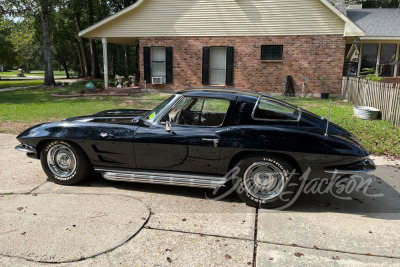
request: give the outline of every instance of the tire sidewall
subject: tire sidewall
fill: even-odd
[[[299,174],[291,174],[295,168],[288,163],[283,159],[279,157],[273,156],[275,157],[269,156],[260,157],[254,156],[256,157],[248,157],[241,160],[236,166],[240,168],[240,170],[236,179],[238,179],[233,183],[237,185],[236,192],[239,197],[248,205],[253,207],[264,208],[268,209],[281,207],[291,201],[296,193],[299,186]],[[274,164],[282,173],[284,175],[285,183],[282,193],[274,198],[266,200],[258,198],[249,193],[246,188],[244,184],[244,179],[246,170],[255,162],[266,162]],[[288,190],[290,186],[290,191]]]
[[[55,182],[55,183],[68,185],[77,183],[82,180],[87,173],[87,166],[84,164],[88,162],[83,155],[75,146],[70,143],[66,141],[59,140],[55,140],[50,142],[45,145],[41,152],[41,161],[42,167],[44,171],[51,181]],[[48,153],[53,146],[61,144],[67,146],[74,154],[76,161],[76,167],[73,173],[66,177],[62,177],[58,176],[51,171],[48,165],[47,159]]]

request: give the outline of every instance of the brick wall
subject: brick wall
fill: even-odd
[[[140,84],[144,89],[143,46],[173,46],[173,84],[155,85],[147,83],[147,89],[172,90],[181,90],[193,87],[202,87],[202,46],[234,46],[234,88],[244,89],[262,92],[279,93],[283,91],[286,75],[292,75],[295,86],[296,94],[300,94],[303,81],[307,84],[308,90],[319,94],[321,86],[320,76],[325,75],[331,94],[340,94],[340,90],[344,60],[345,40],[342,35],[317,35],[313,36],[279,36],[233,37],[164,37],[140,38],[139,42],[140,48]],[[261,61],[261,45],[283,45],[283,60],[279,62],[269,62]]]

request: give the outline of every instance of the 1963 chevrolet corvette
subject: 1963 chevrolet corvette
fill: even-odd
[[[44,171],[52,182],[69,185],[78,183],[95,171],[101,173],[107,180],[168,184],[208,188],[216,188],[226,185],[228,181],[237,185],[235,191],[247,205],[265,208],[273,208],[283,206],[293,198],[300,183],[300,177],[307,171],[307,179],[330,178],[333,173],[344,175],[373,171],[375,167],[364,147],[352,134],[325,119],[297,107],[263,94],[237,90],[203,88],[183,91],[173,95],[151,111],[141,110],[116,110],[104,111],[93,115],[66,119],[60,122],[47,123],[35,126],[26,130],[16,138],[22,143],[15,149],[26,152],[29,157],[40,159]],[[225,175],[231,170],[236,170],[235,175]]]

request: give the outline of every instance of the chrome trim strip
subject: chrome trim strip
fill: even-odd
[[[134,171],[106,170],[108,169],[95,169],[95,171],[100,172],[105,179],[113,181],[119,181],[134,182],[145,183],[162,184],[193,187],[206,188],[214,189],[219,187],[226,183],[226,177],[207,176],[205,175],[182,174],[170,173],[156,172]]]
[[[34,147],[26,144],[21,144],[17,146],[14,148],[18,151],[29,153],[36,153],[36,151]]]
[[[338,170],[329,169],[325,170],[325,174],[326,173],[334,174],[332,173],[342,174],[353,174],[362,173],[366,173],[374,171],[375,170],[359,170],[355,171],[345,170]]]
[[[325,169],[325,173],[329,173],[331,174],[335,173],[340,174],[351,174],[368,173],[376,170],[376,166],[371,159],[368,158],[365,162],[362,169],[354,170],[348,170],[344,169],[340,170],[338,169],[334,169],[328,168],[330,169]]]

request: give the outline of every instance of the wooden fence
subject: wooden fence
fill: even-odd
[[[342,81],[342,89],[341,93],[343,98],[347,100],[356,106],[370,106],[381,110],[383,120],[387,120],[396,126],[400,126],[400,84],[396,84],[380,82],[376,82],[360,78],[350,77],[344,77]]]

